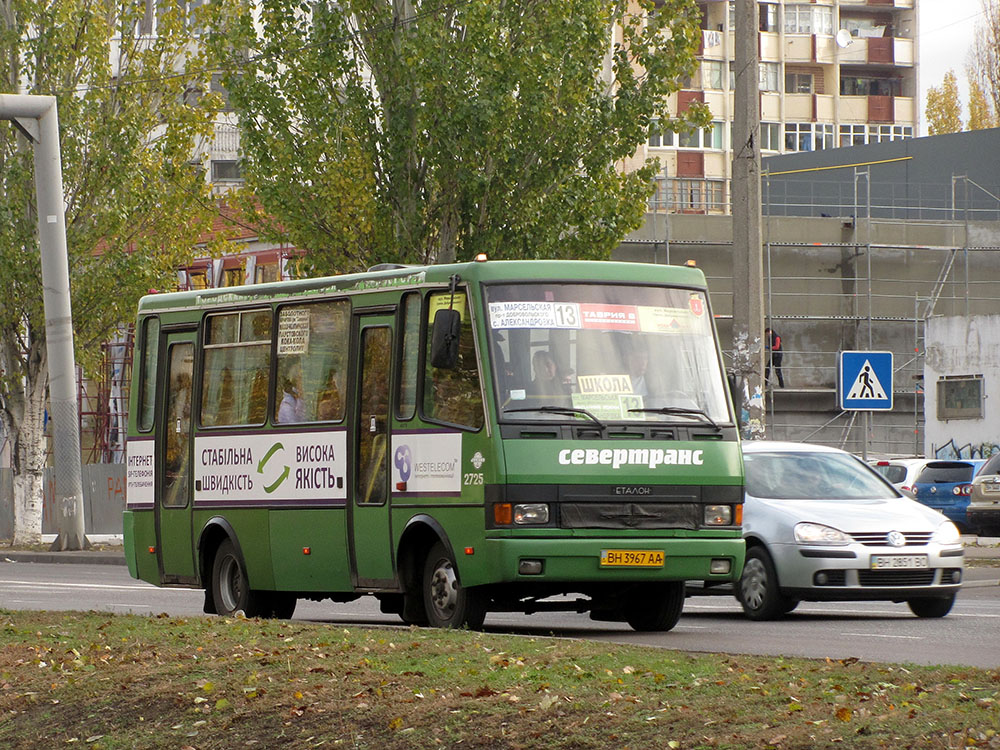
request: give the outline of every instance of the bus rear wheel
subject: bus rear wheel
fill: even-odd
[[[426,559],[422,581],[423,594],[428,625],[435,627],[446,628],[458,628],[467,627],[474,630],[482,627],[486,613],[486,602],[482,593],[475,589],[462,586],[458,579],[455,563],[450,553],[441,542],[437,542],[431,549]]]
[[[682,580],[660,584],[646,585],[641,586],[627,606],[624,613],[626,622],[635,630],[640,632],[669,631],[676,625],[680,617],[685,599],[685,585]]]
[[[232,541],[227,538],[219,545],[213,562],[211,583],[216,612],[221,615],[230,616],[241,610],[248,617],[255,617],[263,614],[264,604],[260,595],[250,589],[244,564]]]

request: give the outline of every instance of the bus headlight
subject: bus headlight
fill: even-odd
[[[531,504],[516,504],[513,508],[513,519],[515,524],[524,525],[532,525],[545,524],[549,522],[549,505],[542,503],[533,503]]]
[[[732,507],[729,505],[706,505],[704,508],[704,525],[711,526],[718,525],[727,526],[732,525]]]

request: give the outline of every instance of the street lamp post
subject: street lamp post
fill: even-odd
[[[76,388],[73,337],[57,107],[55,97],[0,94],[0,118],[11,120],[33,145],[39,245],[40,250],[49,382],[49,402],[54,434],[55,494],[58,535],[52,546],[53,550],[77,550],[90,545],[85,535],[79,426],[79,410]]]

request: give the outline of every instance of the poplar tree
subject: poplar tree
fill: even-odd
[[[961,105],[956,76],[953,70],[949,70],[944,76],[941,87],[929,87],[927,94],[927,102],[925,112],[929,135],[935,135],[960,132],[963,128],[961,117]]]
[[[658,165],[634,158],[651,131],[708,124],[707,109],[693,106],[679,121],[667,98],[695,68],[701,16],[695,0],[466,0],[456,3],[397,0],[322,0],[305,7],[297,0],[220,0],[210,40],[218,56],[228,56],[224,81],[239,119],[245,186],[271,223],[272,236],[308,250],[308,258],[318,271],[350,271],[381,261],[421,263],[469,259],[481,251],[494,258],[606,258],[626,233],[641,224]]]

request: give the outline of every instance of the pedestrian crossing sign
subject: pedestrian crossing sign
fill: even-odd
[[[840,353],[838,365],[838,393],[840,408],[844,410],[891,410],[893,406],[893,356],[891,352],[879,351],[845,351]]]

